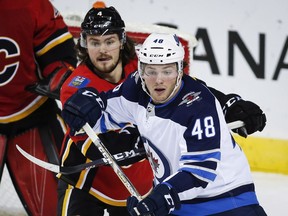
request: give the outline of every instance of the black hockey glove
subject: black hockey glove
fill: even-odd
[[[119,132],[122,137],[124,136],[124,138],[127,137],[126,140],[127,140],[126,143],[129,144],[130,142],[130,146],[133,150],[137,151],[141,151],[143,150],[145,152],[144,145],[139,133],[137,127],[132,124],[126,124]],[[122,166],[127,166],[137,162],[146,158],[147,158],[146,153],[140,155],[123,161],[118,164]],[[114,143],[114,147],[115,149],[115,145]]]
[[[137,156],[128,158],[120,161],[117,163],[121,166],[128,166],[146,158],[146,153],[144,148],[143,143],[137,128],[132,124],[127,124],[119,131],[111,131],[104,133],[98,135],[101,140],[111,154],[116,155],[115,159],[120,159],[128,154],[132,156],[132,155],[142,153]],[[85,155],[94,160],[104,157],[98,150],[91,146]]]
[[[131,136],[129,137],[133,137],[133,146],[131,146],[132,148],[137,149],[144,148],[144,146],[141,138],[137,127],[135,125],[128,123],[130,124],[127,124],[122,128],[121,129],[119,132],[121,134],[126,134]]]
[[[132,216],[143,215],[165,216],[172,212],[172,211],[176,209],[180,209],[181,204],[180,201],[179,197],[177,193],[174,189],[169,187],[165,184],[161,184],[157,185],[153,190],[150,195],[147,196],[147,197],[140,201],[138,201],[136,197],[132,196],[128,197],[127,202],[127,209]]]
[[[62,114],[63,119],[67,123],[71,130],[72,135],[75,131],[79,131],[83,127],[86,122],[90,124],[93,127],[102,114],[102,112],[106,107],[106,102],[101,99],[97,90],[93,88],[89,87],[90,88],[86,88],[80,89],[67,100],[63,107]]]
[[[239,120],[243,121],[245,124],[246,132],[240,128],[238,129],[234,129],[233,132],[238,133],[240,136],[247,137],[247,134],[251,134],[257,131],[262,131],[266,125],[266,116],[260,108],[259,106],[254,103],[250,101],[248,101],[242,100],[240,96],[234,94],[225,95],[227,99],[222,111],[224,112],[226,121],[227,123]]]
[[[54,71],[44,79],[39,81],[39,82],[32,85],[27,86],[25,89],[31,92],[36,93],[40,95],[46,96],[50,98],[56,99],[60,100],[60,89],[62,85],[67,78],[72,73],[73,67],[69,67],[69,69],[64,63],[63,66],[61,65],[54,69]]]

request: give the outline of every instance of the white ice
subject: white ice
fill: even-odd
[[[253,176],[255,184],[257,196],[260,203],[265,210],[268,216],[287,216],[288,214],[288,175],[274,174],[269,173],[253,172]]]

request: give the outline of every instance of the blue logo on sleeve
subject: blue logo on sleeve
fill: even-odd
[[[87,85],[90,81],[90,80],[84,77],[80,76],[76,76],[76,78],[75,76],[71,82],[70,82],[68,86],[74,87],[77,88],[82,88],[86,86],[87,86]]]

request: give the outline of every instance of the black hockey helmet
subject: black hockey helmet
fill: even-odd
[[[88,34],[93,35],[97,35],[112,34],[117,33],[119,36],[120,40],[122,40],[124,44],[125,43],[126,37],[125,28],[125,24],[117,10],[114,7],[110,6],[112,7],[96,8],[91,8],[87,13],[81,25],[81,45],[82,47],[86,47],[86,35]]]

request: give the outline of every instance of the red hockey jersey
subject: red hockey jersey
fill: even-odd
[[[62,17],[56,9],[52,7],[48,0],[0,0],[0,12],[1,16],[0,23],[0,112],[0,124],[14,122],[22,119],[30,114],[34,111],[46,101],[48,97],[43,97],[25,90],[26,86],[36,83],[40,79],[47,76],[51,71],[45,71],[45,67],[51,63],[69,56],[69,51],[73,50],[73,39],[66,26]]]
[[[79,189],[88,188],[89,193],[96,197],[103,202],[116,206],[126,206],[126,200],[130,195],[129,191],[128,191],[110,166],[100,166],[95,173],[91,173],[91,170],[83,170],[81,173],[74,175],[77,181],[73,184]],[[94,73],[85,65],[78,66],[64,83],[61,90],[61,101],[63,105],[67,99],[80,88],[87,87],[95,87],[99,92],[108,90],[123,82],[128,75],[136,70],[137,66],[137,59],[134,60],[124,67],[125,75],[118,83],[111,83],[99,77]],[[153,174],[148,160],[144,159],[131,165],[122,168],[124,172],[142,196],[148,194],[152,189]],[[62,161],[62,165],[69,166],[76,165],[76,160],[81,164],[81,156],[75,154],[75,149],[73,150],[74,145],[68,142],[66,144],[66,148],[63,152]],[[82,163],[90,161],[86,159],[82,159]],[[71,159],[72,164],[68,164],[70,159]]]

